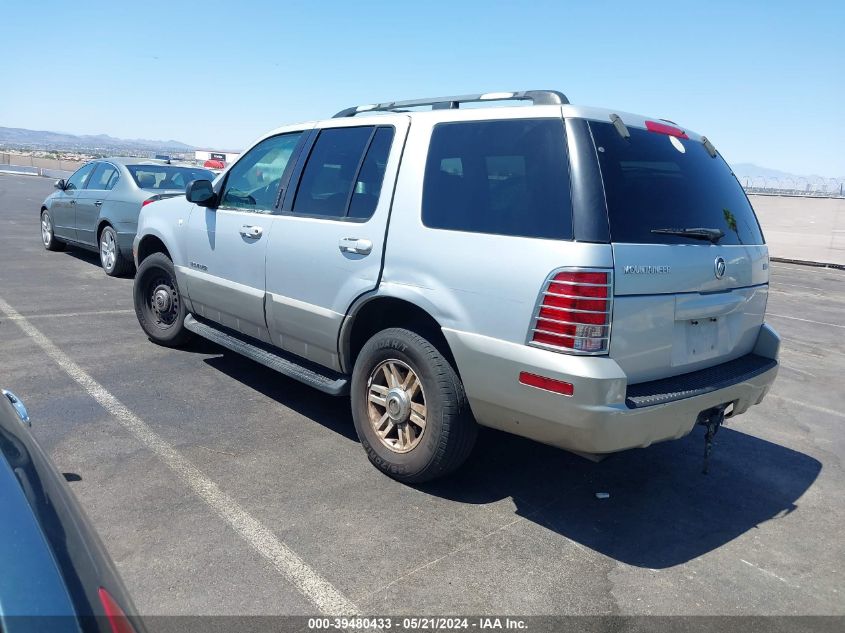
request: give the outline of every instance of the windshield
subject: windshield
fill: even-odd
[[[199,179],[214,180],[215,174],[207,169],[184,167],[168,165],[127,165],[127,168],[138,187],[145,189],[153,189],[157,190],[172,189],[184,190],[186,186],[190,181]]]
[[[720,155],[712,158],[700,141],[675,137],[630,127],[630,139],[623,138],[611,123],[590,122],[602,172],[609,215],[612,242],[675,244],[707,243],[692,235],[680,235],[668,232],[654,233],[653,230],[703,228],[721,230],[725,235],[718,240],[719,245],[763,244],[764,240],[752,208],[730,168]]]

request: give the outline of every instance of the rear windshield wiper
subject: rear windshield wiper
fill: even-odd
[[[715,245],[725,234],[721,229],[707,228],[664,228],[652,229],[650,233],[676,235],[709,241]]]

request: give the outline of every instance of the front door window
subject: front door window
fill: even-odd
[[[230,169],[221,198],[220,208],[229,208],[267,213],[272,212],[276,204],[282,177],[302,133],[297,132],[268,138],[257,144]]]

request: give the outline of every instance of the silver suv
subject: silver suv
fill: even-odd
[[[430,480],[456,469],[469,455],[479,423],[587,455],[605,454],[688,435],[697,422],[707,425],[709,440],[722,420],[760,402],[777,374],[779,337],[764,321],[769,279],[767,248],[753,210],[732,172],[709,140],[670,122],[622,112],[574,106],[556,91],[457,96],[363,106],[341,111],[333,119],[278,128],[258,141],[215,181],[193,180],[183,198],[166,199],[143,207],[135,243],[135,307],[140,324],[154,342],[176,346],[197,334],[329,394],[350,394],[354,427],[371,461],[387,474],[406,483]]]

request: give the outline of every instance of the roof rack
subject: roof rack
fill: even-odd
[[[422,106],[431,106],[433,110],[444,109],[458,109],[461,103],[512,100],[518,100],[531,101],[533,105],[560,105],[569,103],[567,98],[562,92],[547,90],[532,90],[517,92],[494,92],[479,94],[430,98],[365,105],[361,105],[345,109],[335,114],[333,118],[351,117],[357,114],[379,111],[396,111],[401,109]]]

